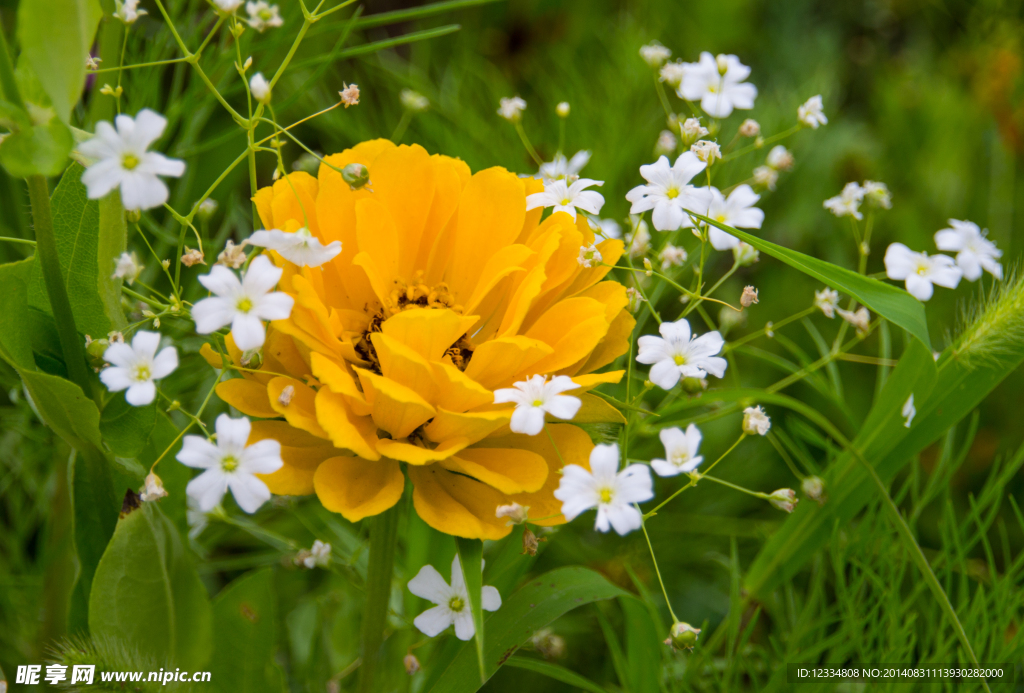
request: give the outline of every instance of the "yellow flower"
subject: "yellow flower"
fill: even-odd
[[[275,437],[282,445],[283,469],[263,477],[274,494],[316,494],[325,507],[353,521],[385,511],[402,497],[406,473],[412,482],[414,507],[422,519],[443,533],[492,540],[509,534],[506,520],[495,515],[497,506],[518,503],[549,525],[565,522],[554,494],[562,464],[587,464],[593,444],[583,429],[568,423],[548,423],[552,439],[510,433],[511,406],[494,404],[493,391],[535,374],[571,376],[581,387],[574,395],[621,378],[622,371],[594,374],[626,351],[633,323],[624,286],[606,279],[608,266],[581,267],[578,249],[596,242],[586,220],[555,212],[541,224],[541,210],[526,212],[526,195],[542,190],[542,183],[495,167],[472,174],[461,160],[427,153],[423,148],[376,139],[329,157],[316,178],[298,171],[259,191],[254,199],[264,226],[292,232],[304,227],[323,242],[342,241],[342,253],[321,267],[295,267],[274,252],[268,254],[285,272],[278,288],[296,299],[290,318],[271,323],[258,372],[219,384],[219,397],[250,416],[274,420],[253,423],[253,437]],[[584,404],[574,422],[621,421],[619,413],[593,394],[581,394]],[[370,184],[353,191],[338,171],[352,162],[368,167]],[[615,263],[624,249],[619,239],[596,244],[607,265]],[[243,355],[229,342],[230,357],[237,365]],[[207,359],[218,368],[221,359],[206,348]]]

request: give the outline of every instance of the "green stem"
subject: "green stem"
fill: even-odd
[[[91,389],[86,368],[83,341],[79,338],[65,284],[62,275],[53,227],[48,188],[46,178],[40,175],[34,175],[27,178],[37,244],[36,251],[43,275],[67,371],[71,380],[81,388],[86,396],[90,396]]]
[[[395,143],[398,144],[410,124],[412,117],[412,111],[405,109],[399,122],[391,135],[390,140]]]
[[[397,545],[400,504],[396,505],[374,518],[370,533],[370,549],[366,583],[366,603],[362,625],[362,643],[359,688],[360,693],[375,693],[380,690],[378,675],[387,612],[390,599],[394,557]]]
[[[641,528],[645,537],[649,550],[654,568],[657,576],[669,611],[673,621],[673,626],[680,621],[675,614],[668,596],[666,588],[660,572],[650,539],[645,525],[644,516],[641,514]],[[639,511],[638,506],[634,506]]]

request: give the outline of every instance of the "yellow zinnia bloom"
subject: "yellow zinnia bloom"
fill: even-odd
[[[587,390],[602,383],[619,381],[623,371],[594,374],[627,350],[634,321],[628,311],[625,287],[606,278],[608,267],[582,267],[578,251],[596,240],[585,220],[556,212],[541,223],[541,210],[526,212],[526,195],[542,190],[542,184],[495,167],[472,174],[463,161],[376,139],[329,157],[316,177],[296,172],[257,192],[254,200],[265,228],[293,232],[304,227],[323,242],[342,241],[342,253],[321,267],[297,267],[272,251],[267,254],[285,271],[278,288],[296,299],[290,318],[271,323],[259,370],[219,384],[219,397],[249,416],[275,420],[253,422],[253,438],[276,438],[282,445],[283,469],[263,477],[274,494],[316,494],[325,507],[353,521],[381,513],[399,501],[409,475],[415,509],[423,520],[445,534],[493,540],[509,534],[505,519],[495,517],[496,506],[517,502],[548,524],[565,522],[554,495],[563,463],[586,466],[593,443],[582,429],[570,423],[548,423],[551,437],[513,434],[508,427],[513,407],[494,404],[494,391],[535,374],[571,376],[582,388],[571,392],[585,402],[574,422],[622,421],[618,412]],[[352,162],[368,167],[370,185],[353,191],[337,171]],[[605,240],[597,246],[606,263],[614,265],[624,248],[620,240]],[[242,356],[228,339],[230,356],[237,364]],[[220,359],[207,349],[211,363],[220,368]]]

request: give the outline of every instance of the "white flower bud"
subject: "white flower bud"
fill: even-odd
[[[814,306],[820,309],[825,316],[831,319],[835,317],[835,311],[838,305],[839,295],[837,291],[827,288],[820,291],[815,291]]]
[[[527,520],[529,507],[525,507],[517,503],[513,503],[506,505],[501,505],[497,506],[495,514],[497,518],[508,518],[507,526],[522,524]]]
[[[510,122],[516,123],[521,120],[522,112],[526,109],[527,105],[525,101],[516,95],[515,97],[505,98],[500,98],[500,106],[498,110],[499,115]]]
[[[657,68],[671,56],[671,51],[667,48],[656,41],[641,47],[639,53],[643,60],[652,68]]]
[[[675,650],[692,650],[697,641],[701,629],[695,628],[689,624],[684,622],[676,622],[672,627],[670,631],[670,637],[663,642],[669,645]]]
[[[750,119],[744,120],[739,129],[739,134],[743,137],[752,138],[760,135],[761,129],[759,124],[756,120]]]
[[[159,476],[153,473],[149,473],[145,479],[145,484],[140,493],[140,497],[142,501],[147,502],[155,501],[168,495]]]
[[[770,428],[771,424],[770,419],[763,410],[761,406],[744,408],[742,427],[743,432],[749,435],[766,435]]]
[[[743,290],[740,301],[741,306],[745,308],[753,304],[757,304],[759,302],[758,297],[758,290],[752,286],[746,286]]]
[[[585,268],[590,268],[598,266],[602,263],[603,258],[601,254],[594,244],[587,246],[581,246],[578,257],[578,264]]]
[[[788,513],[792,513],[799,500],[792,489],[784,488],[774,491],[769,497],[769,502],[775,507]]]
[[[766,165],[756,167],[753,172],[753,179],[755,184],[762,186],[770,190],[775,190],[776,185],[778,178],[778,171]]]
[[[412,112],[421,112],[426,110],[429,106],[429,100],[421,94],[411,89],[403,89],[400,94],[400,100],[403,108]]]
[[[701,140],[691,145],[691,151],[696,155],[698,159],[710,165],[717,160],[721,160],[722,156],[720,147],[716,142],[705,140]]]
[[[826,499],[823,480],[817,476],[807,476],[802,483],[802,489],[805,494],[820,505],[823,505]]]
[[[567,102],[560,102],[556,107],[556,114],[561,118],[567,118],[570,113],[570,104]]]
[[[740,242],[739,245],[733,248],[734,261],[741,266],[749,266],[759,261],[759,251],[752,246],[744,242]]]
[[[778,171],[790,170],[794,163],[794,158],[787,148],[782,145],[777,145],[770,150],[766,158],[766,162],[768,166]]]
[[[678,61],[664,64],[659,71],[659,79],[674,89],[678,89],[683,79],[685,73],[686,67],[684,63]]]

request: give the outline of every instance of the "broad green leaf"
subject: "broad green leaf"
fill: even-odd
[[[608,693],[605,689],[592,681],[564,667],[537,659],[515,656],[506,661],[506,666],[534,672],[576,688],[594,693]]]
[[[475,642],[481,680],[481,684],[486,681],[484,657],[484,648],[485,638],[482,603],[481,599],[482,585],[482,540],[458,538],[456,539],[464,580],[469,598],[475,629]]]
[[[537,560],[537,556],[532,556],[524,552],[522,540],[526,525],[516,525],[508,537],[500,541],[496,550],[491,553],[487,560],[484,570],[484,584],[494,586],[502,594],[511,593],[521,579]],[[538,547],[538,556],[542,553],[548,542],[541,542]]]
[[[44,422],[73,447],[81,452],[105,457],[99,427],[100,414],[94,402],[86,396],[78,386],[65,379],[44,373],[18,369],[20,374],[33,403],[39,412]]]
[[[124,210],[118,189],[98,200],[99,214],[99,223],[96,258],[98,294],[105,314],[115,330],[123,330],[128,324],[121,306],[121,287],[123,280],[119,278],[115,279],[113,273],[118,257],[127,249],[127,224]]]
[[[0,126],[10,131],[16,131],[29,128],[31,124],[28,114],[25,110],[18,106],[0,98]]]
[[[72,109],[80,98],[86,77],[85,58],[90,51],[102,12],[98,0],[34,0],[18,4],[18,39],[22,49],[22,56],[35,70],[60,119],[65,123],[69,122]]]
[[[926,317],[923,304],[902,289],[862,275],[850,270],[770,242],[699,214],[691,213],[695,217],[736,237],[760,251],[785,263],[823,282],[832,288],[855,298],[874,312],[906,330],[922,342],[925,347],[931,348]]]
[[[59,175],[67,164],[69,155],[73,145],[73,139],[70,131],[66,124],[55,118],[46,124],[32,126],[5,137],[0,145],[0,163],[11,177],[24,178],[34,175],[42,175],[48,177]]]
[[[95,572],[110,539],[113,535],[117,523],[120,501],[114,487],[109,462],[104,458],[94,455],[78,453],[71,471],[75,545],[80,567],[78,578],[73,591],[69,614],[69,631],[74,634],[88,629],[88,605]]]
[[[534,633],[568,611],[591,602],[622,596],[628,594],[595,571],[580,567],[565,567],[548,572],[530,581],[505,601],[500,609],[489,616],[485,623],[487,635],[485,653],[486,674],[489,679]],[[464,643],[431,689],[431,693],[471,693],[480,689],[481,685],[475,648],[472,643]]]
[[[203,585],[183,546],[176,528],[154,502],[125,508],[95,574],[89,602],[89,625],[92,636],[119,639],[136,647],[139,651],[171,666],[185,668],[201,668],[209,658],[212,645],[210,605]]]
[[[658,632],[658,627],[645,604],[640,600],[630,595],[618,598],[624,613],[626,636],[626,672],[630,693],[658,693],[660,687],[663,644]]]
[[[214,648],[209,667],[213,684],[226,693],[243,690],[249,693],[283,693],[285,689],[283,672],[274,659],[277,637],[276,595],[273,584],[273,571],[268,568],[244,575],[231,583],[218,594],[212,605]]]
[[[3,298],[5,305],[0,314],[0,357],[14,367],[36,370],[32,352],[27,301],[29,284],[34,260],[30,258],[19,262],[0,265],[0,294]]]
[[[124,320],[116,297],[118,289],[111,278],[114,268],[115,249],[121,247],[117,234],[122,231],[113,220],[107,219],[106,239],[100,235],[101,207],[98,201],[88,199],[86,189],[80,180],[84,169],[77,162],[67,170],[50,197],[54,228],[60,262],[77,328],[83,334],[101,338],[116,327],[124,327]],[[37,266],[30,289],[29,304],[46,312],[51,312],[41,269]],[[106,209],[108,217],[116,215],[116,210]]]
[[[129,458],[138,456],[145,448],[155,427],[157,418],[156,404],[140,407],[129,405],[122,394],[116,394],[105,407],[100,418],[100,428],[104,441],[116,456]]]

